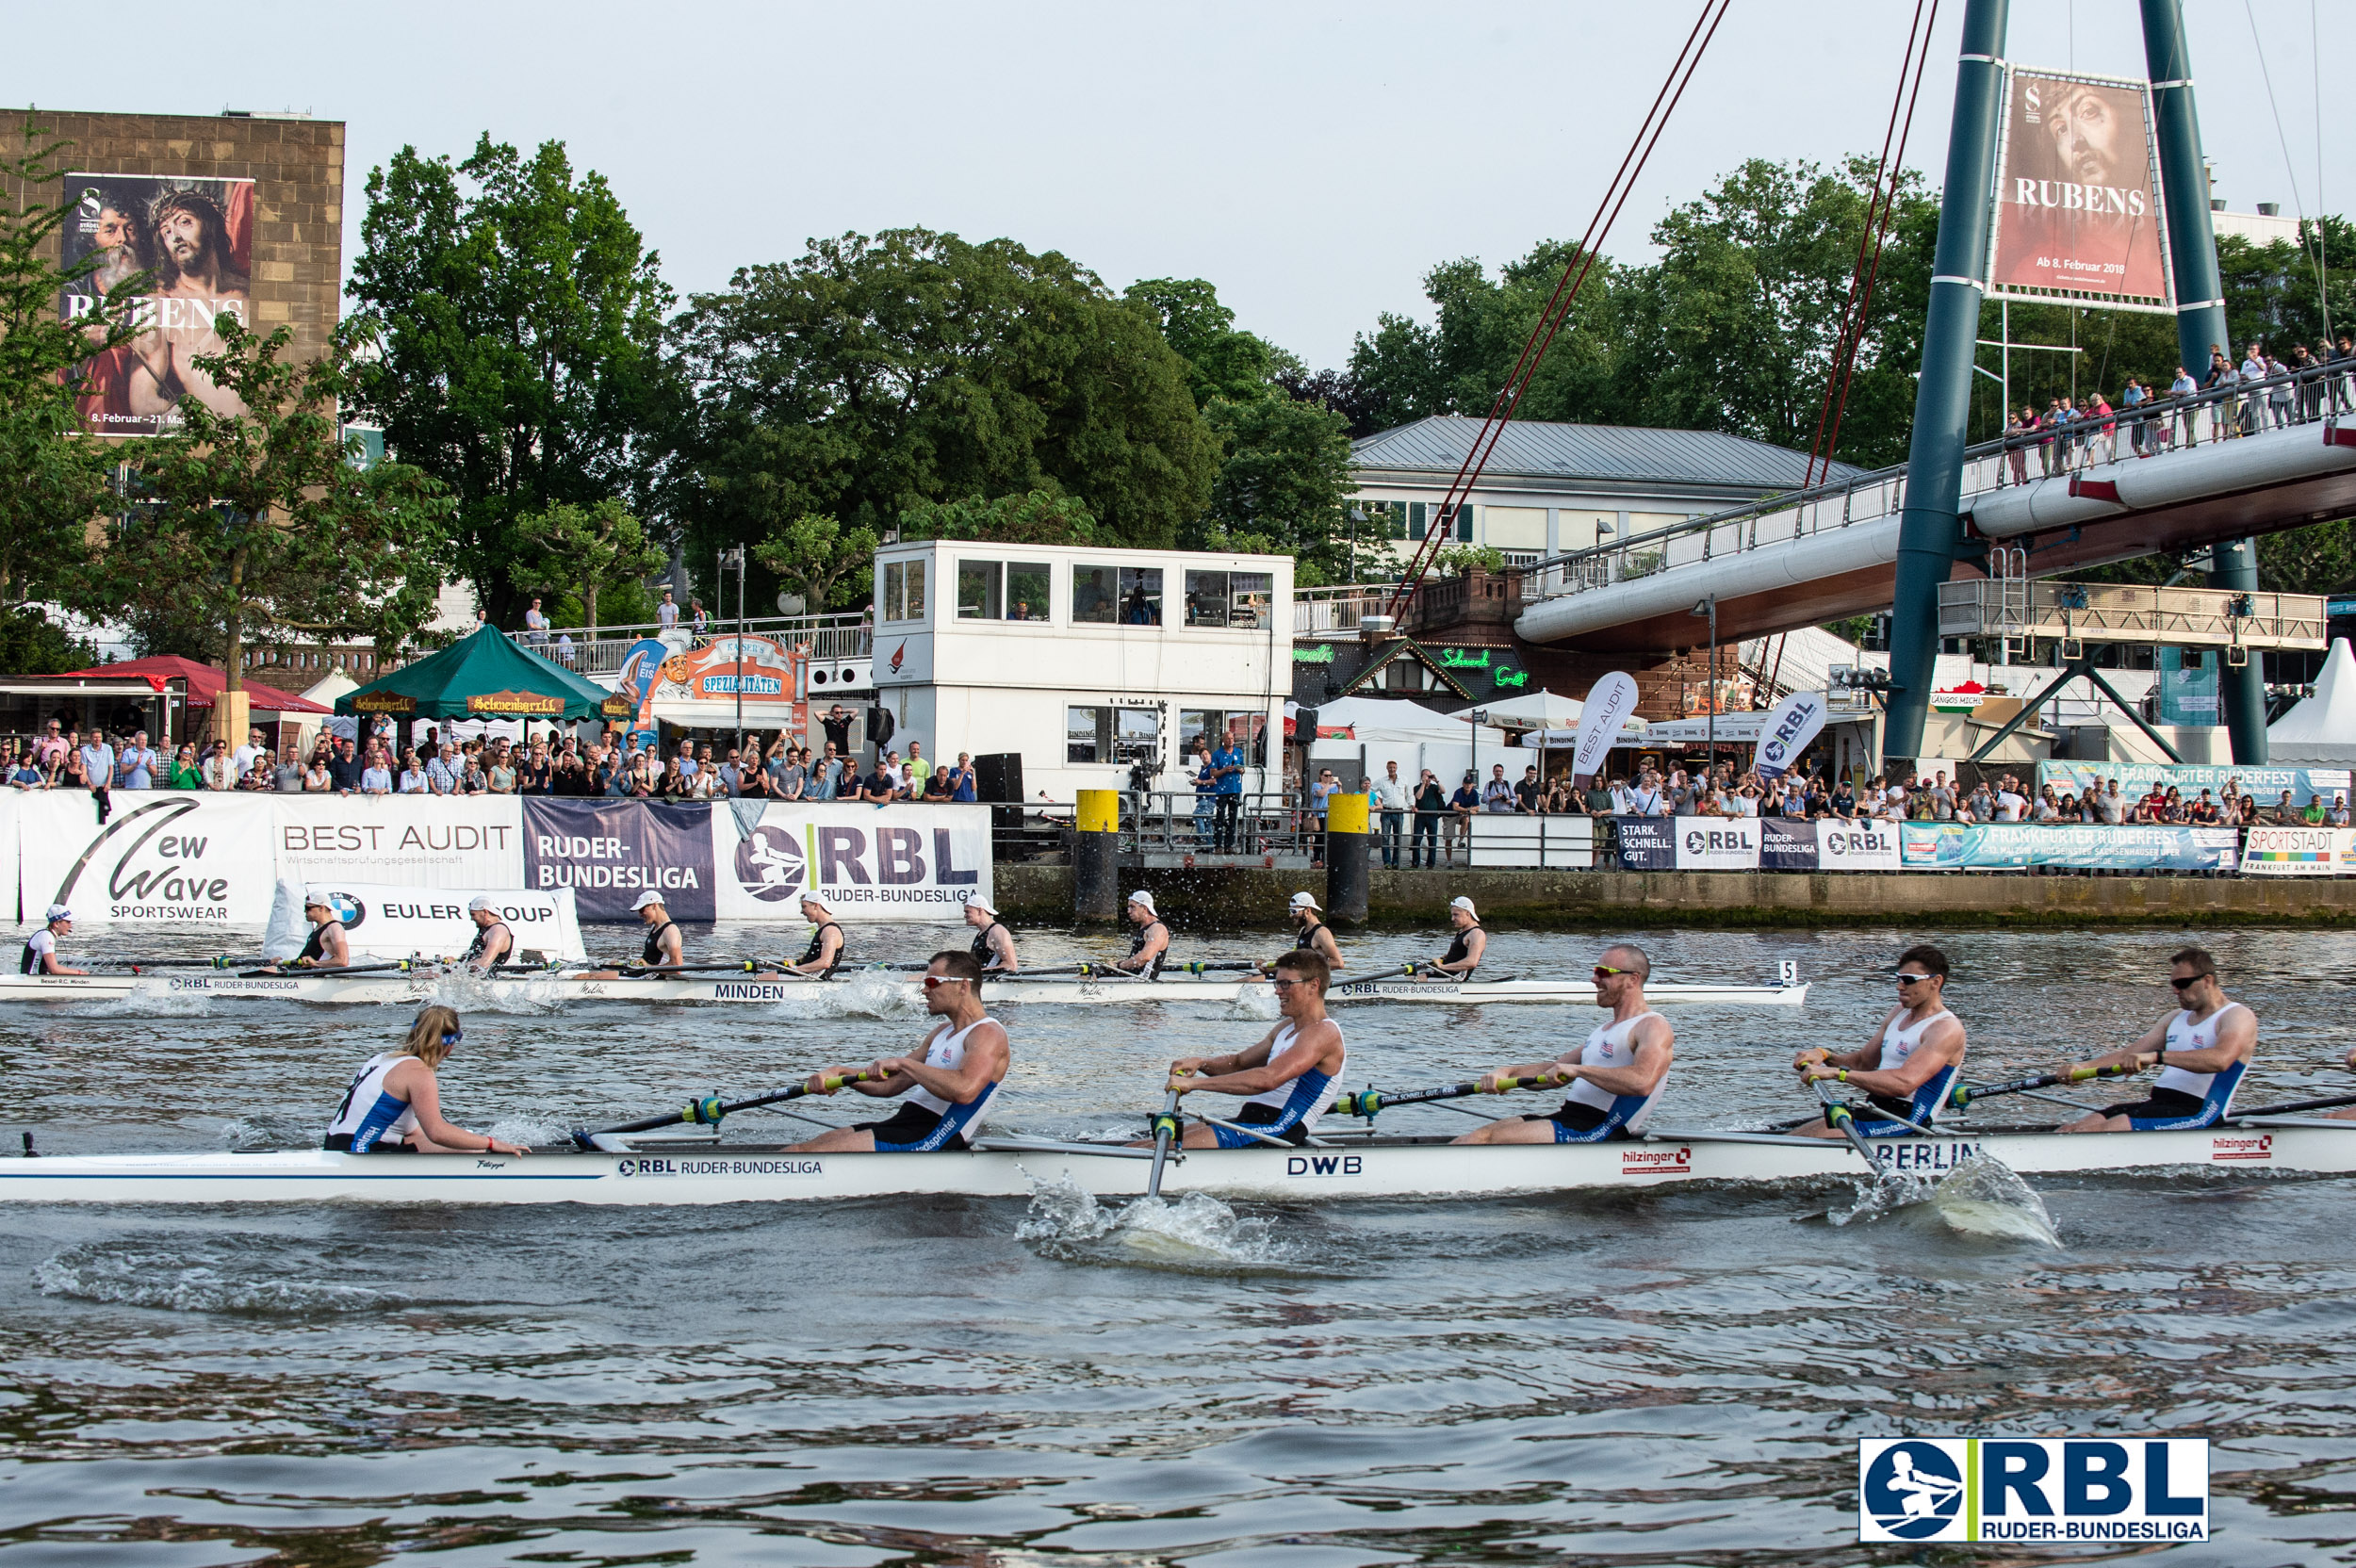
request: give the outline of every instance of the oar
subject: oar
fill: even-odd
[[[1149,1198],[1158,1198],[1168,1154],[1170,1147],[1180,1135],[1181,1121],[1177,1112],[1180,1096],[1179,1091],[1173,1088],[1168,1092],[1164,1108],[1152,1119],[1151,1125],[1154,1138],[1153,1163],[1145,1196]]]
[[[253,957],[219,956],[214,957],[192,959],[159,958],[117,958],[100,957],[84,960],[95,968],[129,968],[136,972],[145,969],[205,969],[226,970],[247,965],[266,963],[270,961],[266,956]]]
[[[2356,1093],[2286,1103],[2250,1110],[2234,1110],[2227,1117],[2225,1120],[2237,1120],[2247,1117],[2281,1116],[2356,1104]]]
[[[2028,1092],[2086,1080],[2128,1076],[2136,1070],[2124,1063],[2111,1066],[2072,1070],[2069,1071],[2042,1073],[2008,1082],[1983,1086],[1956,1085],[1950,1092],[1948,1103],[1953,1108],[1961,1109],[1975,1101],[2012,1094]]]
[[[668,965],[646,965],[619,961],[614,967],[629,975],[647,975],[701,972],[759,972],[762,963],[771,963],[775,968],[775,961],[753,959]]]
[[[1027,968],[1008,978],[1028,978],[1036,976],[1074,975],[1083,977],[1118,976],[1128,978],[1144,978],[1140,972],[1119,969],[1109,962]],[[1160,972],[1165,975],[1259,971],[1267,966],[1255,961],[1199,961],[1184,963],[1165,963]]]
[[[1821,1080],[1811,1086],[1825,1108],[1824,1117],[1829,1125],[1841,1132],[1864,1161],[1869,1171],[1879,1175],[1881,1168],[1869,1144],[1856,1127],[1853,1114],[1846,1104],[1835,1099],[1824,1086]]]
[[[1404,1105],[1459,1099],[1483,1092],[1478,1081],[1394,1095],[1385,1094],[1373,1088],[1337,1096],[1334,1108],[1338,1113],[1372,1119],[1383,1110]],[[1500,1078],[1498,1093],[1522,1088],[1546,1088],[1566,1081],[1548,1073],[1528,1078]]]
[[[677,1112],[595,1130],[576,1129],[571,1135],[575,1144],[587,1150],[597,1136],[655,1131],[681,1123],[717,1127],[728,1114],[794,1100],[811,1092],[806,1083],[735,1102],[724,1102],[716,1095],[692,1101]],[[827,1089],[836,1089],[866,1079],[871,1075],[863,1070],[844,1075],[829,1076],[822,1081]]]
[[[392,972],[408,972],[413,967],[412,961],[406,959],[364,965],[305,969],[291,966],[241,972],[237,978],[302,976],[314,977],[335,977]]]

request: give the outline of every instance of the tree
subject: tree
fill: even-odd
[[[1345,543],[1340,540],[1346,499],[1351,488],[1350,446],[1343,416],[1321,405],[1275,396],[1239,400],[1215,400],[1205,415],[1222,440],[1223,462],[1204,513],[1185,542],[1190,547],[1294,555],[1305,576],[1317,581],[1344,580],[1350,564]]]
[[[104,547],[74,580],[74,607],[92,614],[141,616],[216,638],[230,691],[240,689],[245,646],[366,636],[389,652],[433,617],[446,557],[450,501],[430,477],[401,463],[357,466],[358,443],[341,435],[337,400],[349,392],[366,337],[352,322],[339,329],[327,356],[302,367],[282,360],[291,328],[259,338],[226,312],[215,319],[223,352],[198,357],[198,367],[241,400],[245,413],[225,416],[185,399],[180,432],[149,445],[130,504],[107,529]]]
[[[774,530],[768,538],[751,548],[755,558],[781,579],[796,586],[812,612],[821,612],[831,604],[846,604],[867,596],[872,589],[872,557],[877,546],[877,534],[863,525],[845,527],[835,518],[806,513]]]
[[[131,301],[145,291],[141,277],[123,280],[102,297],[99,310],[70,324],[58,318],[60,291],[96,270],[104,256],[96,251],[69,269],[46,259],[49,249],[77,205],[72,197],[55,202],[39,195],[63,177],[70,143],[53,139],[27,121],[22,152],[0,159],[0,185],[20,195],[0,202],[0,605],[53,596],[66,575],[88,559],[87,529],[105,506],[115,449],[82,434],[75,401],[80,368],[92,354],[124,346],[137,335],[131,308],[110,302]]]
[[[0,670],[27,675],[62,674],[98,664],[96,648],[89,641],[75,637],[32,604],[0,608]]]
[[[423,157],[409,146],[369,175],[363,243],[349,290],[383,345],[383,356],[357,376],[356,404],[384,422],[389,453],[436,478],[457,502],[456,562],[498,620],[510,620],[515,607],[511,563],[530,546],[517,532],[521,519],[562,502],[587,509],[610,498],[630,498],[638,515],[649,515],[650,483],[676,405],[659,348],[673,295],[605,179],[592,171],[576,178],[563,143],[544,142],[530,159],[483,135],[464,163]]]
[[[587,508],[561,501],[516,518],[515,535],[522,553],[510,564],[510,578],[519,588],[575,591],[579,595],[584,625],[593,636],[597,629],[600,590],[608,584],[634,580],[658,568],[667,560],[667,552],[649,542],[641,523],[615,498],[607,498]]]
[[[1215,440],[1195,411],[1186,368],[1143,307],[1113,299],[1093,273],[1056,253],[1033,254],[1007,239],[973,244],[953,236],[913,229],[812,241],[799,259],[742,270],[727,293],[696,297],[678,323],[680,376],[694,386],[695,405],[673,476],[673,504],[688,524],[697,553],[783,535],[811,515],[878,534],[921,503],[1052,491],[1078,499],[1111,541],[1165,545],[1199,513],[1218,462]]]
[[[900,531],[905,539],[937,538],[976,540],[1032,545],[1079,545],[1096,542],[1098,527],[1083,503],[1071,497],[1036,489],[1023,496],[1002,497],[992,501],[976,497],[952,502],[923,502],[901,513]]]
[[[1204,280],[1156,279],[1140,281],[1124,291],[1123,299],[1147,310],[1160,326],[1163,337],[1187,367],[1190,390],[1198,408],[1205,408],[1215,398],[1239,401],[1267,394],[1278,354],[1253,334],[1234,329],[1234,313],[1219,301],[1215,286]]]

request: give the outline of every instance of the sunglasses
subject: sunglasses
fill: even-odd
[[[1901,972],[1893,976],[1896,985],[1903,986],[1924,982],[1932,978],[1929,974]]]
[[[445,1032],[441,1037],[442,1043],[447,1046],[452,1046],[463,1041],[465,1037],[463,1030]]]
[[[1594,978],[1600,980],[1615,975],[1636,972],[1631,969],[1601,965],[1595,965],[1593,970]]]
[[[967,984],[971,982],[962,977],[925,975],[923,979],[923,985],[925,989],[930,990],[943,986]]]
[[[2177,978],[2171,977],[2168,983],[2173,988],[2184,990],[2195,986],[2208,976],[2196,975],[2191,977]]]

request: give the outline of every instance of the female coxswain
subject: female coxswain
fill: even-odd
[[[422,1009],[401,1045],[369,1059],[355,1075],[323,1141],[327,1151],[355,1153],[459,1152],[527,1154],[526,1148],[460,1128],[445,1119],[440,1111],[436,1070],[465,1036],[456,1012],[438,1004]]]

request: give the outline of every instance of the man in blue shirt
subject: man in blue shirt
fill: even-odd
[[[450,760],[449,753],[451,748],[446,743],[435,751],[424,769],[430,792],[436,795],[448,795],[455,792],[458,776]]]
[[[116,763],[116,782],[118,787],[129,790],[144,791],[154,789],[154,775],[160,765],[156,753],[149,746],[147,731],[139,730],[118,757]]]
[[[1232,854],[1238,851],[1239,818],[1247,760],[1230,734],[1212,757],[1212,766],[1218,776],[1214,847],[1218,853]]]
[[[111,809],[110,793],[116,760],[113,748],[106,743],[104,729],[94,727],[88,741],[80,748],[79,755],[83,767],[85,780],[97,803],[98,820],[102,825],[107,821]]]
[[[969,752],[959,752],[955,768],[950,770],[950,798],[955,801],[970,803],[977,800],[976,776]]]
[[[1192,782],[1195,794],[1194,818],[1195,840],[1198,849],[1208,849],[1212,837],[1212,823],[1220,775],[1213,762],[1207,739],[1198,738],[1192,768]]]

